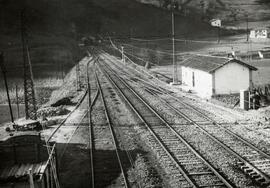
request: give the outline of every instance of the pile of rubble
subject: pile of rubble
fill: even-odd
[[[59,106],[57,107],[45,107],[38,110],[37,113],[38,117],[41,117],[43,119],[46,117],[59,116],[63,115],[67,115],[70,111],[63,106]]]

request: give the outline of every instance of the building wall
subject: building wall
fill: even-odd
[[[264,30],[251,30],[250,33],[250,38],[259,38],[257,39],[262,38],[268,38],[268,31],[263,29]]]
[[[200,70],[194,69],[187,67],[182,67],[182,83],[198,93],[198,95],[202,96],[203,97],[210,97],[212,94],[212,75],[206,72]],[[193,84],[193,73],[194,75],[194,87]]]
[[[248,89],[252,80],[251,76],[250,69],[244,66],[234,62],[231,62],[219,69],[214,72],[214,85],[213,90],[214,88],[214,94],[224,94],[239,93],[240,90],[244,89]]]

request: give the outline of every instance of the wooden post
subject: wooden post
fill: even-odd
[[[29,179],[30,188],[36,188],[34,186],[34,182],[33,178],[32,169],[29,169],[28,173]]]
[[[218,32],[217,30],[218,34],[218,43],[220,43],[220,27],[217,27]]]
[[[4,79],[5,86],[8,100],[9,108],[10,112],[11,122],[14,123],[14,117],[13,115],[11,103],[9,93],[7,81],[6,74],[6,70],[4,64],[4,59],[3,52],[0,52],[0,67],[2,70],[3,75]]]
[[[20,117],[19,104],[18,89],[18,86],[16,84],[16,98],[17,112],[17,117],[19,120]]]
[[[39,137],[38,144],[36,144],[37,150],[37,162],[39,163],[41,160],[41,150],[40,152],[42,144],[41,141],[41,135],[39,132]]]
[[[55,154],[53,154],[55,162],[54,166],[55,164],[56,175],[58,178],[59,181],[59,171],[58,167],[59,165],[57,153],[56,148],[56,146],[55,146],[53,151],[51,151]],[[56,144],[54,141],[53,145]]]
[[[249,39],[249,31],[248,33],[249,29],[249,25],[248,14],[246,14],[246,40],[248,43]]]

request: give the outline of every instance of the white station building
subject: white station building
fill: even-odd
[[[201,55],[197,55],[189,58],[184,61],[182,65],[182,84],[194,91],[198,93],[200,96],[209,98],[214,95],[223,94],[229,94],[238,93],[242,90],[248,89],[252,83],[252,71],[256,71],[258,69],[237,59],[212,56]]]

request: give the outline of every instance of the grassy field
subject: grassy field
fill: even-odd
[[[34,80],[34,84],[36,93],[37,101],[39,105],[47,101],[48,98],[53,90],[61,86],[64,78],[66,74],[74,64],[76,60],[75,54],[76,50],[73,51],[73,42],[68,40],[63,37],[44,36],[38,35],[33,35],[29,43],[30,54],[32,66]],[[15,91],[16,85],[18,88],[19,102],[23,103],[24,98],[23,96],[24,92],[23,87],[23,61],[22,50],[20,44],[19,38],[0,35],[1,40],[0,44],[0,48],[4,48],[4,63],[7,71],[7,75],[8,85],[12,102],[13,104],[16,98]],[[7,103],[7,98],[3,80],[2,77],[2,72],[0,72],[0,104]]]
[[[176,56],[178,67],[178,76],[181,81],[181,63],[187,58],[193,55],[198,54],[212,55],[225,56],[233,51],[237,54],[245,56],[258,53],[257,51],[268,49],[270,45],[270,39],[253,41],[246,42],[246,35],[236,35],[222,38],[219,44],[215,38],[205,38],[183,41],[176,41]],[[172,77],[172,43],[170,39],[160,40],[139,40],[134,39],[129,41],[119,41],[115,42],[119,47],[124,45],[124,50],[129,58],[142,65],[149,61],[152,65],[151,70],[157,73],[167,81],[169,81]],[[254,59],[249,60],[245,59],[241,59],[245,62],[255,66],[259,69],[253,73],[253,80],[255,85],[262,85],[270,83],[270,59],[262,59],[264,60]]]
[[[36,95],[38,104],[42,104],[47,101],[52,91],[61,86],[63,82],[63,80],[59,78],[49,77],[47,78],[39,78],[34,81]],[[24,96],[23,81],[22,79],[14,78],[9,78],[8,81],[9,92],[11,100],[12,103],[16,103],[16,86],[17,84],[18,91],[19,103],[23,103],[24,101]],[[3,83],[0,83],[0,104],[5,104],[7,103],[7,99],[6,90]]]
[[[261,85],[270,84],[270,59],[266,59],[262,60],[253,60],[249,62],[248,63],[258,68],[258,71],[253,72],[253,80],[255,85]]]
[[[10,113],[9,108],[9,106],[7,105],[0,104],[0,124],[6,122],[11,121]],[[12,107],[13,115],[14,119],[18,119],[17,118],[25,116],[24,111],[24,105],[19,105],[19,115],[17,112],[17,107],[16,105],[12,105]]]
[[[270,5],[268,0],[237,0],[233,1],[229,0],[220,0],[222,1],[212,0],[205,1],[197,0],[192,0],[184,7],[180,11],[185,11],[186,15],[190,16],[194,15],[210,19],[214,18],[218,18],[222,20],[222,24],[245,28],[247,26],[241,23],[246,23],[246,16],[248,15],[249,20],[252,22],[254,23],[249,26],[254,27],[258,26],[258,22],[254,22],[252,21],[256,21],[265,20],[270,18],[270,14],[269,9]],[[155,6],[162,7],[163,2],[158,0],[135,0],[147,4],[151,4]],[[182,0],[177,0],[181,5]],[[201,6],[203,1],[203,7]]]
[[[253,72],[253,83],[257,86],[263,85],[270,84],[270,59],[266,60],[264,60],[258,61],[259,60],[249,62],[249,64],[250,64],[258,68],[258,70]],[[156,66],[152,68],[151,67],[151,71],[155,73],[159,77],[168,83],[172,81],[172,77],[173,69],[172,65],[166,65],[162,66]],[[178,65],[178,78],[181,82],[181,67],[182,66]]]

